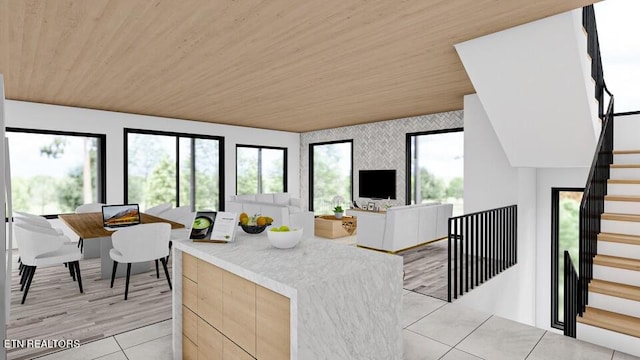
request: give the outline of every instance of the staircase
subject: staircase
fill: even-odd
[[[613,151],[614,162],[610,167],[610,179],[607,183],[607,193],[605,197],[604,212],[600,218],[600,232],[597,237],[597,254],[593,260],[593,278],[589,285],[588,305],[582,317],[577,317],[577,338],[586,341],[619,350],[640,357],[640,150]]]

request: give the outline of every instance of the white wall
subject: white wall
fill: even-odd
[[[582,188],[585,186],[587,177],[589,172],[589,168],[584,168],[552,169],[538,169],[537,174],[537,215],[536,266],[535,264],[536,272],[535,291],[536,297],[536,315],[535,326],[541,328],[558,332],[551,328],[551,252],[551,187],[575,187]]]
[[[477,95],[473,94],[464,96],[464,126],[465,130],[464,145],[464,172],[465,176],[464,187],[464,212],[469,213],[515,204],[517,200],[517,187],[518,175],[517,170],[511,166],[503,150],[484,109]]]
[[[469,213],[514,204],[518,204],[518,263],[457,300],[458,303],[486,312],[528,324],[534,324],[535,305],[533,292],[535,257],[534,251],[536,215],[535,211],[536,201],[535,195],[536,169],[519,169],[511,167],[477,95],[465,95],[464,102],[465,152],[465,168],[464,201],[465,213]]]
[[[299,176],[300,156],[300,134],[296,133],[267,130],[166,118],[61,106],[17,101],[6,101],[7,127],[41,129],[106,134],[107,151],[106,160],[107,203],[120,203],[124,201],[124,169],[123,165],[124,153],[124,128],[144,129],[206,135],[223,136],[225,145],[225,198],[235,194],[235,176],[236,144],[247,144],[284,147],[288,148],[288,191],[295,196],[299,196],[300,190]]]
[[[637,135],[640,134],[640,114],[635,114],[631,115],[614,116],[614,150],[640,150],[640,140]]]
[[[457,44],[456,49],[512,166],[521,167],[570,167],[590,165],[599,130],[594,125],[595,118],[592,110],[594,103],[592,83],[584,68],[587,55],[584,49],[586,41],[581,22],[581,9],[543,19]]]

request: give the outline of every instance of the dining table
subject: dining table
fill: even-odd
[[[91,212],[89,213],[67,214],[58,215],[58,218],[84,241],[84,249],[83,251],[85,259],[96,258],[101,258],[101,279],[111,279],[113,261],[110,257],[109,252],[113,247],[112,245],[111,236],[116,230],[108,230],[103,226],[102,212]],[[140,213],[140,219],[142,224],[153,223],[169,223],[172,230],[186,227],[182,224],[159,217],[143,213]],[[131,273],[135,274],[149,271],[151,267],[151,262],[132,263]],[[125,276],[126,272],[125,267],[119,267],[115,277],[120,277]]]

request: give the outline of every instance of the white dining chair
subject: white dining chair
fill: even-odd
[[[24,269],[22,276],[21,291],[24,291],[21,304],[24,304],[34,276],[37,267],[43,267],[67,263],[73,280],[78,282],[80,293],[83,293],[79,261],[83,255],[78,250],[75,245],[69,242],[67,237],[58,233],[53,229],[26,223],[16,223],[14,228],[19,252]]]
[[[19,224],[29,224],[46,228],[53,229],[60,235],[64,234],[62,230],[57,228],[53,228],[53,227],[49,221],[43,217],[37,215],[24,212],[19,212],[15,211],[13,217],[14,223]],[[18,258],[19,268],[19,275],[22,275],[24,268],[20,257]],[[64,266],[67,266],[66,262]]]
[[[181,224],[185,226],[185,228],[176,229],[172,229],[169,244],[169,254],[166,258],[166,261],[168,261],[172,246],[172,241],[175,240],[188,239],[190,235],[192,226],[197,212],[192,212],[190,206],[181,206],[166,211],[159,215],[159,217]]]
[[[75,211],[76,214],[87,213],[102,212],[102,207],[106,204],[102,203],[88,203],[81,205],[76,208]],[[79,237],[78,243],[77,245],[81,252],[83,252],[83,238]]]
[[[172,208],[172,203],[168,202],[167,202],[149,208],[144,211],[145,214],[147,214],[155,216],[161,216],[162,213]]]
[[[144,262],[155,260],[157,276],[159,276],[158,271],[158,259],[162,262],[170,290],[172,286],[167,266],[166,258],[170,250],[168,246],[170,235],[171,225],[167,223],[149,223],[123,228],[116,231],[111,235],[113,247],[109,253],[113,263],[111,282],[111,289],[113,287],[118,263],[127,263],[127,269],[125,291],[125,295],[124,299],[128,300],[128,293],[131,267],[131,263]]]

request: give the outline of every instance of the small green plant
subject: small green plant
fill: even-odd
[[[344,212],[343,208],[339,205],[340,206],[337,206],[332,210],[336,213],[340,213]]]

